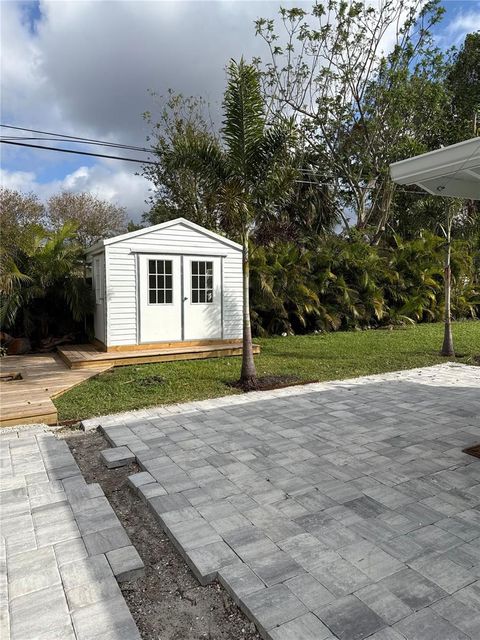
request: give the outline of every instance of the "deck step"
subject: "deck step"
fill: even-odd
[[[55,354],[27,354],[16,356],[6,356],[1,359],[0,365],[3,372],[10,371],[19,374],[18,378],[8,381],[0,379],[0,427],[37,423],[56,424],[58,417],[57,410],[52,400],[71,388],[96,375],[112,367],[111,363],[104,364],[98,363],[93,367],[83,371],[74,371],[67,368],[62,360]]]
[[[138,364],[211,358],[238,356],[242,356],[242,344],[236,341],[211,344],[170,347],[159,346],[158,348],[138,349],[119,351],[100,351],[92,344],[72,345],[57,348],[58,352],[63,361],[72,369],[81,369],[95,367],[99,365],[123,366]],[[254,354],[260,353],[260,345],[253,345]]]

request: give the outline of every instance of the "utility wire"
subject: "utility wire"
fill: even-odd
[[[76,140],[61,138],[38,136],[8,136],[0,135],[1,139],[6,140],[35,141],[65,142],[82,144],[83,145],[88,145],[108,147],[129,150],[140,150],[138,147],[126,145],[122,145],[117,143],[95,142],[80,140]],[[152,152],[148,148],[141,151]]]
[[[155,161],[124,157],[101,154],[70,149],[66,149],[41,145],[38,145],[3,139],[0,139],[0,143],[25,147],[43,149],[79,155],[97,157],[120,160],[124,161],[140,163],[141,164],[158,164]]]
[[[1,136],[0,143],[8,144],[32,148],[36,148],[80,155],[120,160],[145,164],[157,164],[155,161],[93,153],[42,145],[27,144],[18,140],[39,141],[68,142],[96,146],[102,146],[127,150],[151,153],[154,149],[89,138],[85,138],[63,134],[9,125],[0,123],[0,127],[20,131],[39,134],[43,136],[56,136],[52,138],[48,137]],[[295,180],[294,182],[298,184],[308,184],[314,186],[331,186],[331,182],[320,182],[309,180]],[[475,148],[471,155],[453,175],[448,178],[446,183],[438,188],[439,191],[443,190],[448,183],[452,180],[474,154],[478,150]],[[305,177],[314,176],[318,175],[318,172],[311,168],[304,168],[299,170],[300,174],[306,174]],[[409,190],[401,190],[397,189],[397,192],[406,194],[425,195],[423,191]],[[366,187],[365,190],[374,190],[376,187]]]
[[[128,148],[135,150],[147,152],[152,150],[147,148],[130,145],[125,145],[102,140],[62,134],[40,130],[31,129],[27,128],[4,124],[0,124],[0,127],[4,128],[50,136],[54,136],[64,138],[64,139],[103,144],[110,146],[111,145],[115,145],[119,147]]]

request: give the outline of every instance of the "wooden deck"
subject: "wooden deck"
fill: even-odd
[[[90,344],[67,346],[58,348],[58,354],[30,354],[18,356],[7,356],[0,359],[0,369],[2,374],[20,374],[21,379],[7,381],[0,379],[0,427],[37,423],[56,424],[58,420],[57,410],[52,400],[76,385],[115,366],[231,356],[238,356],[242,354],[242,346],[240,341],[211,341],[200,344],[176,345],[172,343],[144,348],[137,346],[127,350],[103,352]],[[260,347],[254,344],[254,353],[260,353]]]
[[[7,381],[0,380],[0,426],[8,426],[37,423],[56,424],[58,419],[57,409],[51,400],[87,379],[112,367],[114,363],[96,363],[94,367],[84,370],[72,370],[66,367],[65,363],[55,354],[28,354],[19,356],[7,356],[0,359],[0,368],[3,376],[8,373],[20,374],[22,379]]]
[[[94,368],[100,365],[118,366],[162,362],[198,359],[232,356],[238,356],[242,354],[242,344],[238,341],[225,342],[172,346],[172,342],[166,346],[160,345],[143,349],[136,346],[129,350],[113,351],[101,351],[91,344],[73,345],[58,348],[59,355],[71,369],[75,370],[79,369]],[[260,347],[254,344],[254,353],[260,353]]]

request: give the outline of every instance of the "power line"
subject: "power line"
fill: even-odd
[[[428,197],[430,194],[424,191],[416,190],[411,190],[395,188],[395,193],[399,193],[404,194],[424,197]],[[306,181],[298,180],[294,180],[294,183],[299,184],[306,184],[312,186],[325,187],[332,186],[332,183],[324,182]],[[365,187],[364,190],[369,191],[373,191],[377,187]]]
[[[102,144],[106,146],[116,146],[141,151],[148,152],[152,150],[144,147],[139,147],[131,145],[124,145],[120,143],[114,143],[102,140],[70,135],[38,130],[27,128],[4,124],[0,124],[0,127],[10,129],[43,135],[60,137],[65,139]]]
[[[4,140],[15,140],[30,141],[34,140],[39,141],[64,142],[76,143],[84,145],[103,146],[103,147],[118,148],[128,150],[140,150],[138,147],[113,143],[97,142],[81,140],[75,140],[63,138],[40,136],[0,136]],[[152,152],[145,148],[144,152]]]
[[[0,139],[0,143],[18,146],[41,149],[86,156],[98,157],[139,163],[142,164],[158,164],[155,161],[124,157],[101,154],[70,149],[65,149],[57,147],[44,146],[3,139]]]

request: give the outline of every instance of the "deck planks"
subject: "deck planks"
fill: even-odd
[[[87,344],[79,345],[71,345],[59,348],[58,351],[60,356],[72,370],[84,369],[98,366],[98,364],[114,366],[125,366],[133,364],[139,364],[220,357],[237,356],[242,355],[242,344],[236,341],[214,344],[208,343],[201,345],[158,346],[157,348],[139,349],[137,345],[133,350],[113,351],[100,351],[95,346]],[[260,353],[260,347],[254,344],[254,354]]]
[[[0,368],[4,373],[9,372],[21,373],[22,379],[6,382],[0,380],[0,426],[11,426],[19,424],[30,424],[40,422],[48,424],[56,424],[58,419],[57,410],[52,400],[78,384],[112,367],[112,363],[95,363],[95,367],[84,370],[73,370],[68,368],[57,354],[27,354],[19,356],[7,356],[0,359]]]
[[[23,379],[8,382],[0,381],[0,426],[8,426],[37,423],[56,424],[58,420],[57,410],[52,400],[73,387],[90,378],[116,366],[232,356],[240,356],[242,352],[242,344],[237,340],[214,343],[207,341],[203,344],[162,345],[143,349],[136,346],[133,350],[111,351],[101,351],[91,344],[71,345],[58,348],[58,354],[30,354],[18,356],[7,356],[0,359],[0,369],[4,372],[19,372]],[[254,354],[260,353],[260,346],[254,345]]]

